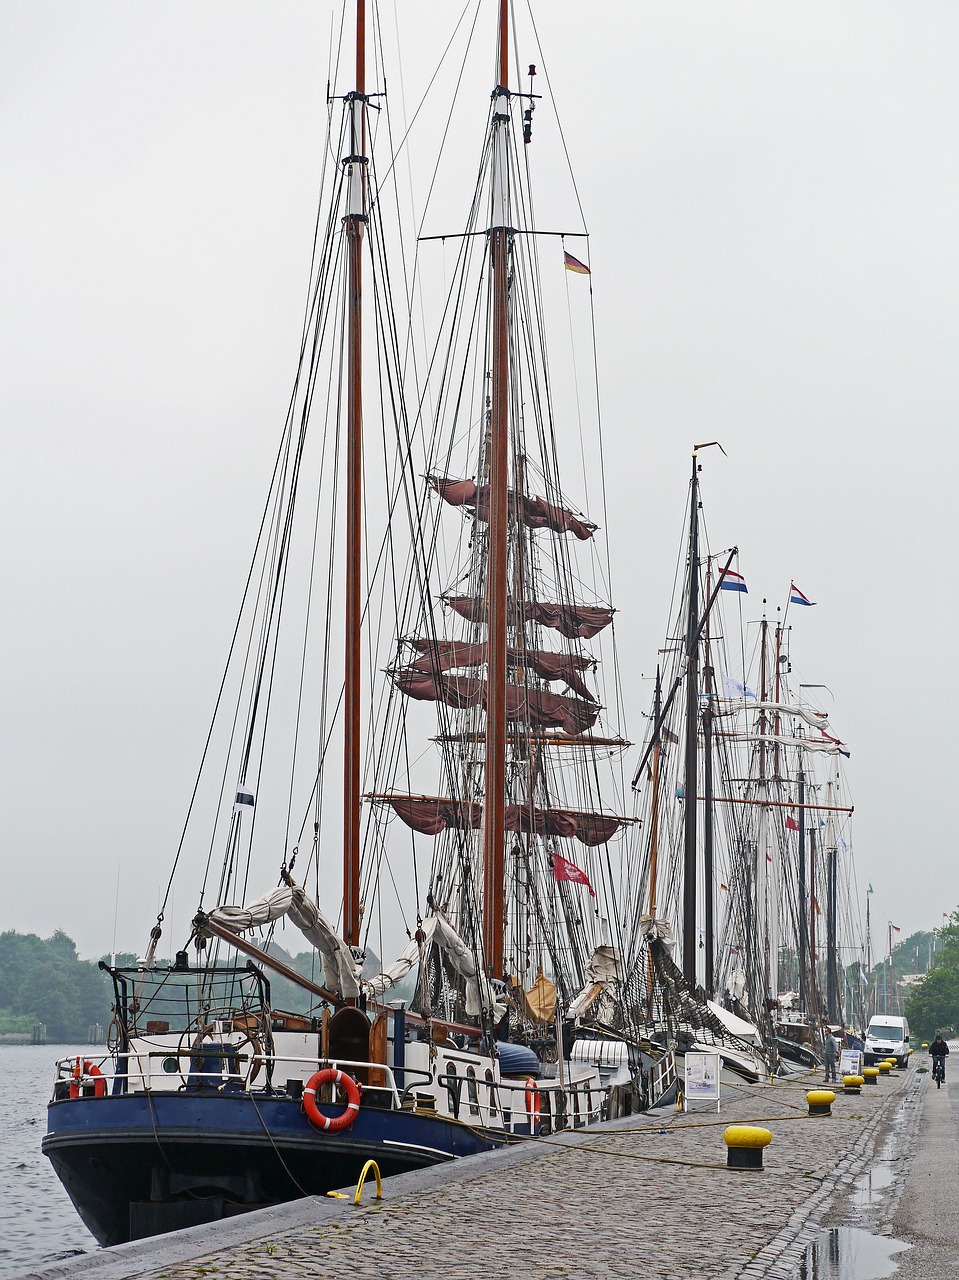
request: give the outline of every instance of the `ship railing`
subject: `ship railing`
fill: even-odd
[[[401,1098],[393,1069],[385,1064],[366,1061],[335,1058],[300,1057],[268,1054],[254,1054],[253,1062],[276,1065],[281,1063],[310,1068],[311,1073],[325,1069],[340,1069],[352,1075],[357,1072],[380,1073],[385,1077],[386,1083],[382,1085],[362,1084],[363,1094],[376,1093],[385,1094],[389,1096],[393,1109],[401,1110]]]
[[[654,1104],[664,1096],[677,1079],[675,1054],[673,1050],[669,1050],[653,1062],[651,1075],[650,1104]]]
[[[146,1071],[131,1068],[131,1060],[144,1058],[164,1060],[187,1059],[190,1065],[179,1070],[178,1074],[193,1084],[207,1084],[219,1088],[230,1086],[249,1091],[254,1084],[261,1068],[275,1068],[280,1064],[307,1069],[310,1075],[323,1068],[337,1068],[351,1074],[358,1071],[382,1073],[386,1081],[383,1085],[363,1085],[363,1092],[386,1094],[394,1110],[401,1107],[400,1095],[392,1069],[385,1064],[356,1060],[330,1059],[259,1053],[246,1054],[218,1048],[196,1048],[151,1050],[146,1053],[133,1051],[116,1054],[118,1060],[126,1059],[127,1088],[151,1090],[154,1081],[163,1081],[168,1087],[172,1072],[167,1068]],[[194,1070],[195,1062],[212,1059],[221,1061],[220,1070]]]
[[[454,1118],[485,1127],[501,1127],[511,1133],[533,1134],[580,1128],[603,1119],[605,1092],[600,1085],[581,1080],[544,1082],[540,1079],[532,1083],[507,1079],[487,1080],[450,1070],[436,1077],[437,1083],[446,1088],[449,1110]]]

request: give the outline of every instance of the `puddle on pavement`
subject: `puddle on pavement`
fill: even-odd
[[[882,1280],[895,1274],[897,1266],[894,1256],[910,1246],[901,1242],[856,1228],[839,1227],[825,1230],[809,1246],[798,1273],[799,1280]]]
[[[850,1196],[852,1205],[857,1208],[864,1208],[870,1206],[893,1182],[895,1178],[894,1170],[888,1164],[878,1163],[868,1169],[856,1179],[855,1187]]]

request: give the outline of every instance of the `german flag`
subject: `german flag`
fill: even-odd
[[[577,274],[591,274],[589,267],[569,253],[564,251],[564,261],[566,269]]]

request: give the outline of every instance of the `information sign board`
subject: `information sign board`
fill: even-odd
[[[685,1106],[691,1101],[716,1101],[718,1112],[720,1108],[720,1071],[721,1059],[719,1054],[694,1052],[687,1052],[684,1057],[685,1075]]]

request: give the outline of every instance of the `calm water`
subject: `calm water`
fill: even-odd
[[[83,1225],[39,1147],[46,1128],[46,1106],[52,1091],[55,1060],[63,1057],[90,1054],[87,1048],[57,1045],[44,1047],[0,1045],[0,1234],[0,1276],[7,1276],[37,1265],[96,1249],[96,1242]]]

